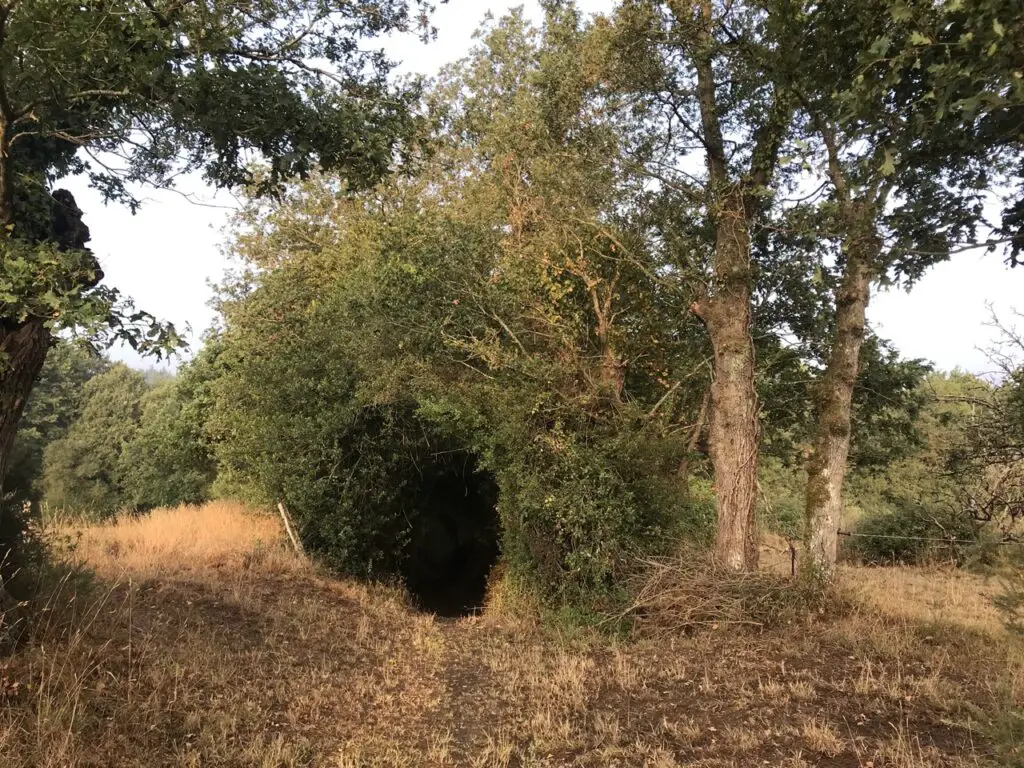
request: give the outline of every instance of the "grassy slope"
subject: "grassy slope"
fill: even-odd
[[[617,766],[964,766],[1013,761],[1011,736],[999,731],[1020,722],[993,714],[1024,698],[1024,657],[1003,631],[983,594],[991,587],[966,575],[879,569],[845,574],[860,585],[860,608],[840,619],[798,622],[763,632],[731,624],[711,626],[691,636],[643,636],[620,642],[585,636],[557,637],[507,608],[450,623],[408,611],[399,593],[326,579],[283,549],[276,520],[251,516],[237,506],[218,504],[199,510],[160,511],[141,521],[83,530],[74,553],[98,574],[91,591],[77,594],[70,579],[53,599],[31,643],[0,665],[0,766],[26,766]]]

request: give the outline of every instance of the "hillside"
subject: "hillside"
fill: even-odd
[[[583,766],[891,766],[911,768],[1013,764],[1022,724],[1001,710],[1024,695],[1024,657],[1004,632],[985,594],[994,587],[963,573],[866,568],[845,575],[863,586],[843,617],[783,621],[778,627],[713,622],[688,631],[656,632],[659,617],[648,615],[631,638],[541,628],[525,611],[494,594],[482,615],[448,621],[410,610],[399,592],[331,580],[285,550],[276,520],[221,502],[199,509],[160,510],[136,521],[59,532],[80,568],[63,579],[25,651],[3,661],[0,715],[0,764],[7,766]]]

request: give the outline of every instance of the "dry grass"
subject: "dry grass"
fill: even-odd
[[[860,567],[844,569],[846,580],[869,604],[880,612],[893,617],[937,624],[951,624],[997,636],[1005,634],[1005,626],[991,599],[999,592],[999,586],[995,581],[972,573],[953,569],[897,567]]]
[[[645,603],[641,632],[628,641],[576,634],[569,640],[539,627],[533,610],[498,580],[492,587],[493,609],[483,616],[448,622],[412,612],[400,592],[331,580],[284,548],[276,519],[253,514],[238,505],[218,504],[199,509],[160,510],[151,516],[83,529],[73,555],[99,576],[87,593],[70,578],[55,590],[26,647],[0,665],[0,765],[11,768],[89,766],[387,767],[454,766],[863,766],[915,768],[1020,764],[1012,732],[1002,747],[993,738],[999,708],[1024,704],[1021,649],[984,617],[984,585],[956,574],[856,569],[845,572],[846,581],[863,581],[861,608],[839,617],[793,617],[768,628],[714,620],[708,600],[699,601],[702,618],[696,623],[681,603]],[[695,594],[694,589],[662,571],[658,577]],[[872,601],[896,594],[879,610]]]
[[[143,516],[122,516],[109,523],[83,526],[64,523],[52,532],[57,539],[71,543],[74,556],[98,573],[107,576],[161,574],[185,570],[200,571],[211,569],[248,567],[258,558],[261,566],[295,567],[298,563],[282,546],[281,521],[274,516],[256,513],[237,502],[219,501],[201,507],[191,506],[159,509]]]

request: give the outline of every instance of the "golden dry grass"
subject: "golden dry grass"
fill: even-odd
[[[27,645],[0,666],[0,765],[10,768],[112,766],[416,767],[425,766],[660,766],[837,765],[915,768],[1012,764],[1022,754],[993,740],[994,711],[1024,702],[1021,650],[983,616],[984,594],[971,591],[978,582],[953,574],[855,569],[843,573],[847,581],[863,581],[861,607],[839,618],[806,618],[762,631],[744,624],[703,623],[686,633],[615,639],[578,632],[567,638],[537,624],[537,610],[499,580],[492,585],[492,610],[483,616],[449,622],[411,611],[401,592],[331,579],[284,547],[277,519],[221,502],[199,509],[160,510],[146,517],[60,533],[78,540],[73,556],[99,576],[93,588],[81,593],[70,578],[54,592]],[[943,600],[952,600],[947,611],[931,611]],[[874,603],[894,594],[881,611]]]
[[[929,623],[950,624],[998,636],[1005,634],[1004,622],[991,599],[1000,591],[997,580],[950,568],[875,567],[844,568],[845,581],[871,606],[886,615]]]
[[[272,515],[257,513],[238,502],[218,501],[202,506],[186,506],[158,509],[141,516],[122,515],[110,522],[94,525],[77,525],[65,523],[55,528],[52,533],[57,540],[70,543],[73,556],[98,573],[106,576],[164,574],[170,572],[242,567],[259,557],[263,563],[270,557],[279,567],[292,568],[302,564],[283,549],[280,519]]]

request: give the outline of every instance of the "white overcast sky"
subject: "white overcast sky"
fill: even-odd
[[[104,269],[107,283],[134,298],[138,307],[180,326],[191,326],[193,349],[214,315],[207,305],[211,296],[210,281],[218,281],[227,265],[221,251],[228,215],[233,199],[225,193],[216,194],[196,179],[186,179],[177,192],[155,191],[146,193],[144,206],[134,217],[123,207],[103,205],[98,195],[78,178],[61,182],[74,193],[92,233],[92,246]],[[925,358],[943,369],[962,368],[984,374],[990,367],[982,351],[994,334],[985,324],[989,316],[988,304],[1005,316],[1014,305],[1024,311],[1024,268],[1008,270],[1001,254],[966,253],[932,269],[909,294],[899,290],[880,292],[873,298],[868,317],[881,336],[891,339],[905,356]],[[472,35],[489,10],[496,15],[521,4],[539,19],[538,2],[496,2],[488,0],[452,0],[439,8],[433,21],[439,30],[436,41],[425,46],[411,37],[387,41],[386,47],[405,72],[433,73],[446,63],[464,56],[473,43]],[[606,11],[613,5],[612,0],[577,0],[584,12]],[[152,365],[139,360],[130,350],[113,350],[113,355],[136,365]]]

